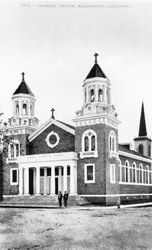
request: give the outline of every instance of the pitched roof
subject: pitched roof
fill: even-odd
[[[147,136],[146,122],[145,119],[144,105],[142,101],[141,115],[140,118],[139,132],[138,136],[140,137],[141,136]]]
[[[129,149],[129,147],[127,148],[128,147],[120,144],[119,145],[119,151],[123,151],[123,152],[130,153],[130,154],[142,157],[146,159],[151,159],[151,158],[139,153],[140,152],[138,152],[134,150]],[[120,152],[118,153],[121,154]]]
[[[24,77],[24,73],[22,73],[22,81],[18,87],[13,94],[13,95],[20,94],[26,94],[34,96],[34,95],[25,81]]]
[[[33,140],[44,131],[51,125],[53,124],[72,134],[75,135],[75,128],[72,126],[63,122],[61,122],[61,121],[50,118],[50,119],[39,128],[35,131],[29,136],[29,141],[31,142]]]
[[[95,78],[93,77],[98,77],[107,78],[105,74],[97,63],[94,64],[94,65],[87,76],[86,79]]]

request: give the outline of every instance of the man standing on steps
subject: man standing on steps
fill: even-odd
[[[59,207],[62,207],[62,194],[60,190],[58,194]]]
[[[65,192],[63,197],[64,201],[64,206],[67,207],[68,194],[65,190]]]

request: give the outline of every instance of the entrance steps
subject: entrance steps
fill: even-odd
[[[48,208],[54,208],[58,207],[58,196],[56,195],[47,195],[33,196],[35,195],[23,196],[15,195],[13,196],[4,196],[2,202],[0,202],[0,207],[28,207],[35,208],[39,207]],[[78,206],[87,205],[88,203],[86,199],[81,197],[77,195],[69,195],[68,204],[68,206]]]

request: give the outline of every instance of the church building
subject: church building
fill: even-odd
[[[56,119],[52,108],[52,117],[41,126],[39,126],[39,121],[35,113],[35,104],[36,100],[34,95],[25,81],[25,74],[22,72],[22,81],[12,96],[12,116],[9,120],[8,130],[13,139],[8,146],[8,156],[4,159],[3,176],[3,196],[43,196],[48,197],[57,195],[60,190],[62,192],[67,191],[70,197],[79,197],[84,198],[93,203],[110,204],[115,204],[119,199],[121,203],[134,202],[152,201],[152,173],[151,140],[147,134],[144,107],[142,102],[141,114],[138,137],[134,138],[134,143],[126,144],[119,144],[118,140],[119,128],[119,122],[117,113],[115,107],[111,101],[111,85],[110,81],[99,65],[97,60],[98,54],[95,54],[95,61],[93,66],[83,82],[83,105],[81,110],[77,111],[73,122],[73,126]]]

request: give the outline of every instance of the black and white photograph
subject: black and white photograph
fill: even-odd
[[[152,87],[152,1],[118,1],[110,0],[83,1],[7,0],[0,0],[0,141],[0,250],[81,250],[86,249],[95,250],[119,250],[152,249]]]

